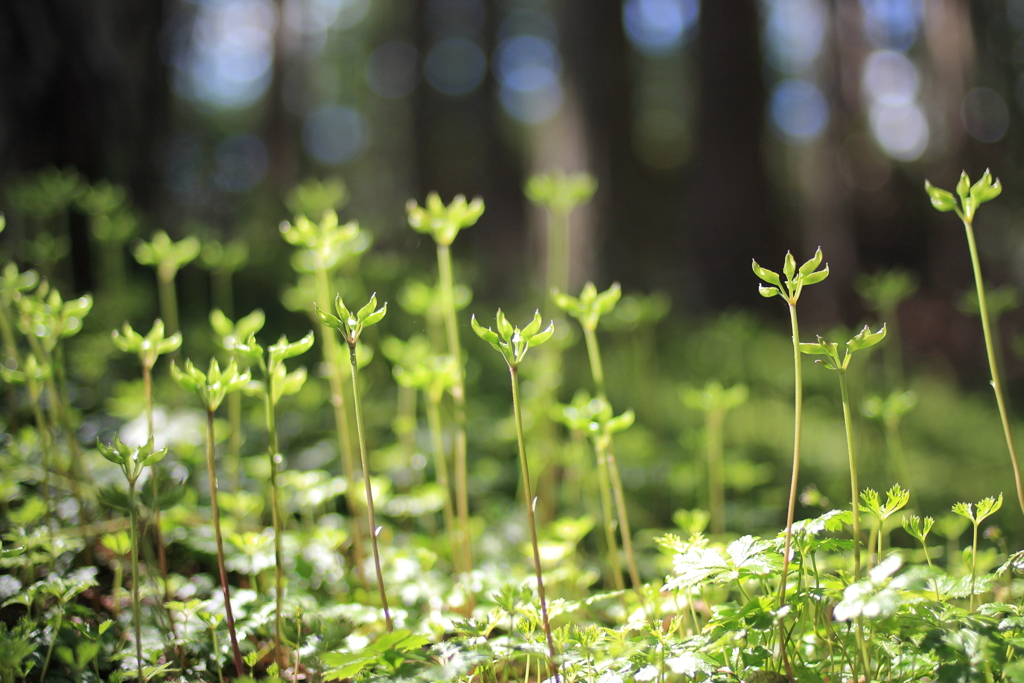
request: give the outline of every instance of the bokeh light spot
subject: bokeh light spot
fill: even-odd
[[[1009,110],[1003,98],[996,92],[988,88],[978,87],[971,90],[966,94],[963,100],[961,110],[963,125],[969,135],[979,141],[989,143],[996,142],[1003,138],[1009,127]]]
[[[819,89],[808,81],[800,79],[788,79],[777,84],[771,95],[769,105],[772,121],[790,140],[797,142],[805,142],[813,140],[824,130],[829,118],[829,109],[828,104]]]
[[[494,69],[502,86],[519,92],[532,92],[550,88],[557,83],[562,66],[560,56],[556,47],[547,39],[532,35],[522,35],[503,40],[494,54]]]
[[[699,5],[697,0],[627,0],[623,7],[623,25],[627,36],[634,47],[642,53],[651,56],[661,56],[676,50],[692,36],[691,29],[695,26],[699,15]]]
[[[865,31],[870,41],[877,46],[906,52],[914,43],[924,14],[924,0],[860,0],[864,15]]]
[[[890,50],[880,50],[871,54],[865,62],[862,84],[864,92],[874,101],[884,105],[893,106],[905,105],[913,102],[918,92],[920,79],[917,67],[903,54]]]
[[[911,161],[920,157],[928,146],[930,130],[926,119],[920,107],[915,102],[894,106],[877,103],[871,107],[869,114],[871,130],[884,152],[891,157],[901,161]]]
[[[303,127],[303,146],[310,157],[323,164],[331,166],[337,166],[353,159],[363,150],[367,142],[368,132],[364,119],[355,109],[340,105],[326,105],[315,109],[306,116]]]
[[[827,14],[821,0],[772,0],[769,5],[766,28],[767,56],[770,63],[782,73],[798,73],[808,68],[821,51],[827,23]]]
[[[474,41],[457,37],[444,39],[435,45],[427,55],[424,68],[427,81],[435,88],[445,94],[454,96],[467,94],[477,88],[482,81],[486,70],[486,57],[480,47]]]
[[[398,99],[409,95],[419,83],[419,54],[412,45],[402,42],[389,42],[378,47],[371,55],[367,62],[366,71],[367,82],[372,90],[380,96],[390,99]]]
[[[265,175],[268,167],[268,155],[265,145],[258,137],[246,134],[236,134],[221,142],[215,153],[215,165],[214,182],[222,189],[236,193],[246,192],[258,185]]]

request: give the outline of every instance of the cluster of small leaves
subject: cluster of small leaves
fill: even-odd
[[[450,204],[445,206],[437,193],[429,193],[426,199],[425,206],[421,207],[413,200],[409,201],[406,208],[409,225],[417,232],[431,235],[437,244],[447,246],[452,244],[460,230],[474,225],[483,213],[485,207],[482,198],[476,197],[468,202],[463,194],[456,195]]]
[[[251,378],[249,370],[240,371],[233,359],[222,372],[217,359],[211,359],[207,373],[202,372],[187,358],[183,370],[178,367],[176,362],[172,361],[171,373],[176,382],[185,389],[196,393],[206,410],[213,412],[217,410],[227,394],[245,388]]]
[[[846,343],[846,352],[840,357],[837,344],[826,340],[819,335],[817,343],[800,343],[800,351],[805,354],[824,355],[826,358],[815,361],[837,372],[844,372],[848,369],[851,358],[854,352],[874,346],[883,340],[886,334],[886,327],[883,323],[882,328],[877,332],[872,333],[867,325],[860,332]]]
[[[350,311],[345,305],[340,294],[336,295],[335,304],[336,316],[321,310],[319,306],[315,306],[315,312],[319,320],[325,325],[339,331],[347,343],[351,346],[355,346],[364,329],[380,322],[387,313],[387,302],[378,310],[375,292],[367,303],[355,312]]]
[[[137,354],[144,368],[152,369],[160,355],[172,353],[180,348],[182,341],[182,336],[180,332],[176,332],[169,337],[164,336],[165,331],[163,321],[157,318],[151,328],[150,332],[143,336],[138,333],[125,321],[121,331],[114,330],[111,335],[115,346],[123,352]]]
[[[535,312],[533,319],[525,328],[514,327],[509,323],[500,308],[496,315],[497,332],[488,327],[481,326],[476,320],[475,315],[471,319],[471,326],[475,333],[481,338],[502,354],[510,368],[517,368],[530,348],[537,346],[549,340],[554,332],[554,325],[552,321],[545,329],[541,330],[542,320],[539,311]]]
[[[954,211],[964,221],[968,223],[972,222],[975,212],[980,205],[998,197],[1001,193],[1002,187],[998,179],[993,180],[991,173],[987,168],[982,177],[972,185],[969,176],[963,171],[955,189],[960,200],[959,207],[953,194],[948,191],[932,185],[929,181],[925,180],[925,189],[934,208],[941,212]]]
[[[340,225],[337,213],[332,208],[325,211],[319,222],[312,221],[304,214],[298,214],[293,222],[283,221],[279,228],[282,236],[290,245],[302,248],[292,259],[292,267],[299,273],[313,273],[320,269],[331,270],[360,255],[368,249],[371,241],[368,233],[360,228],[356,220]]]
[[[817,270],[823,258],[820,247],[813,257],[798,268],[794,257],[788,251],[785,258],[783,272],[786,279],[784,284],[778,273],[761,267],[756,261],[751,262],[753,271],[761,280],[767,282],[769,286],[759,285],[759,293],[766,298],[777,296],[782,296],[790,306],[795,306],[804,286],[815,284],[825,280],[829,273],[829,268],[827,264],[822,270]]]
[[[159,230],[153,234],[151,242],[140,241],[136,242],[133,248],[133,255],[140,264],[156,268],[161,279],[165,281],[172,281],[179,270],[199,256],[201,245],[198,239],[192,236],[185,237],[180,242],[173,242],[165,231]]]
[[[583,328],[591,331],[595,330],[602,316],[612,312],[621,297],[621,288],[618,282],[613,283],[609,289],[599,293],[593,282],[586,282],[578,298],[556,290],[552,291],[552,299],[559,308],[578,320]]]

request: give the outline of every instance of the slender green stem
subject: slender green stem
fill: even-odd
[[[280,500],[278,482],[278,476],[281,463],[276,425],[275,413],[272,399],[274,390],[272,373],[268,372],[262,357],[260,363],[265,379],[265,415],[268,432],[272,519],[274,532],[275,570],[275,661],[284,662],[281,648],[283,589],[283,551],[282,542],[283,528],[280,511]]]
[[[154,474],[151,478],[153,502],[153,524],[158,563],[163,585],[163,603],[170,602],[172,597],[169,587],[165,545],[162,537],[161,520],[161,511],[158,504],[159,492],[158,477]],[[152,368],[143,361],[142,370],[144,383],[147,429],[148,439],[154,439],[152,382]],[[177,639],[176,627],[172,611],[168,610],[167,615],[173,639]]]
[[[130,519],[131,551],[133,618],[136,648],[138,679],[140,683],[144,682],[141,634],[141,608],[139,563],[138,559],[140,544],[138,529],[138,512],[136,504],[136,481],[129,481],[129,507]]]
[[[162,263],[157,266],[158,295],[162,321],[164,320],[168,337],[179,331],[178,309],[175,286],[175,277],[178,270],[171,265]]]
[[[964,219],[963,223],[966,231],[977,292],[980,313],[983,329],[987,356],[991,374],[992,384],[995,394],[1006,441],[1012,464],[1019,504],[1024,513],[1024,485],[1013,441],[1009,419],[1000,379],[993,336],[985,296],[985,292],[977,249],[971,220]]]
[[[241,416],[242,396],[241,392],[234,392],[226,396],[230,429],[228,448],[229,456],[227,466],[231,482],[232,490],[236,492],[240,490],[241,484]]]
[[[591,370],[596,392],[599,398],[606,399],[605,385],[602,360],[595,330],[583,325],[584,336],[586,344]]]
[[[725,412],[720,409],[710,410],[706,415],[705,430],[709,494],[709,507],[711,514],[711,532],[716,535],[724,533],[725,527],[724,463],[723,444],[723,427]]]
[[[207,453],[207,462],[212,514],[217,552],[219,573],[225,604],[225,619],[229,634],[236,671],[236,675],[240,676],[244,675],[243,661],[238,645],[230,599],[230,591],[225,564],[223,543],[222,539],[219,508],[217,501],[217,483],[214,457],[215,453],[214,436],[214,411],[207,409],[206,449]]]
[[[46,681],[46,675],[56,640],[57,640],[62,623],[64,610],[64,603],[60,602],[57,613],[52,637],[43,663],[39,680]]]
[[[556,678],[558,674],[558,668],[555,662],[555,651],[547,608],[533,506],[534,505],[527,458],[526,454],[522,421],[517,368],[509,365],[513,397],[513,403],[522,478],[528,524],[530,528],[535,570],[542,617],[542,622],[549,651],[550,665]]]
[[[612,491],[617,513],[625,558],[632,585],[642,603],[645,602],[642,590],[642,584],[637,567],[633,550],[631,532],[622,484],[610,437],[607,444],[603,449],[607,463]]]
[[[608,548],[608,559],[612,575],[614,590],[624,590],[624,585],[621,572],[621,565],[618,553],[617,542],[615,535],[615,527],[617,523],[613,512],[607,462],[602,449],[598,450],[595,443],[595,454],[597,463],[598,483],[604,522],[606,541]]]
[[[329,367],[329,382],[339,450],[344,474],[348,484],[346,488],[346,501],[351,519],[351,533],[353,541],[353,559],[357,574],[365,586],[366,580],[362,573],[363,557],[362,534],[357,518],[359,502],[355,492],[355,466],[348,419],[342,387],[341,350],[334,332],[331,328],[322,323],[320,324],[324,357]],[[328,274],[324,267],[316,267],[315,274],[318,304],[327,309],[332,303],[329,290]]]
[[[973,526],[972,562],[971,569],[971,587],[969,599],[969,612],[974,612],[976,571],[977,563],[978,531],[980,525],[980,521],[974,521]]]
[[[468,574],[472,572],[473,565],[471,539],[469,528],[468,475],[464,376],[464,372],[454,300],[454,284],[452,262],[449,246],[445,244],[438,244],[437,249],[440,289],[448,348],[448,352],[456,361],[456,372],[455,381],[451,390],[454,406],[455,427],[454,436],[454,463],[456,506],[459,522],[462,545],[462,570]],[[470,607],[473,600],[471,591],[467,590]]]
[[[547,291],[556,288],[560,291],[567,291],[569,286],[571,246],[570,221],[571,208],[551,208],[548,215],[546,271]],[[549,303],[549,310],[554,310]]]
[[[792,540],[792,533],[799,476],[802,413],[802,379],[798,321],[796,311],[796,301],[789,301],[794,355],[795,408],[794,425],[794,445],[791,480],[787,510],[787,518],[782,566],[779,589],[779,607],[780,611],[786,604],[786,592]],[[780,637],[779,648],[789,681],[794,680],[787,652],[785,627],[780,619]]]
[[[356,351],[356,345],[353,341],[349,345],[353,394],[353,402],[355,410],[357,433],[365,489],[367,513],[378,588],[388,632],[393,632],[393,623],[388,604],[383,579],[377,540],[377,531],[371,482],[358,383],[358,373]]]
[[[861,574],[861,554],[860,550],[861,534],[859,512],[859,495],[858,472],[854,443],[849,395],[846,374],[845,370],[840,370],[838,374],[840,384],[849,460],[852,496],[852,514],[854,562],[854,580],[859,582]]]
[[[216,626],[211,624],[211,631],[213,650],[213,657],[217,667],[218,679],[219,683],[224,683],[223,674],[223,668],[221,664],[218,640],[216,633]]]
[[[443,514],[446,532],[448,536],[453,563],[457,571],[461,564],[459,548],[457,541],[455,516],[448,477],[446,458],[444,446],[440,413],[440,396],[437,401],[428,395],[426,403],[426,409],[434,459],[435,475],[439,486],[443,492],[444,499]]]

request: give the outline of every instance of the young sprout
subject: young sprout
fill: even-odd
[[[145,337],[134,331],[126,321],[120,333],[116,330],[112,331],[112,339],[115,346],[124,353],[136,353],[140,361],[144,382],[145,404],[147,428],[147,439],[154,439],[153,421],[152,370],[159,356],[177,351],[181,344],[182,338],[180,333],[175,333],[168,337],[164,337],[164,324],[157,318],[149,332]],[[165,547],[162,536],[160,512],[159,506],[153,505],[153,522],[159,567],[164,586],[164,602],[170,601],[171,597],[169,586]],[[157,500],[159,494],[157,477],[152,477],[153,501]],[[172,633],[176,637],[174,621],[168,612]]]
[[[987,168],[981,179],[972,185],[967,173],[963,171],[955,189],[959,199],[959,204],[952,193],[934,186],[926,179],[925,189],[934,208],[941,212],[953,211],[961,220],[965,228],[977,293],[978,307],[981,319],[992,384],[1014,473],[1019,505],[1024,513],[1024,486],[1012,436],[1007,407],[1003,393],[988,305],[973,228],[973,222],[977,207],[998,197],[1002,190],[1001,182],[993,178]]]
[[[296,215],[294,223],[282,222],[279,227],[283,240],[300,249],[293,257],[293,266],[299,273],[312,273],[314,281],[311,292],[317,305],[329,306],[332,277],[339,267],[365,251],[370,245],[370,236],[353,221],[340,225],[335,209],[325,207],[325,197],[335,197],[335,203],[341,204],[346,193],[342,183],[340,193],[329,192],[322,194],[326,185],[318,187],[318,181],[310,181],[296,188],[294,197],[290,196],[290,207],[303,210]],[[349,482],[355,482],[355,468],[348,414],[344,394],[341,350],[336,337],[327,325],[321,323],[321,340],[323,347],[323,357],[329,371],[329,382],[339,454],[344,475]],[[346,488],[346,502],[352,518],[351,529],[352,547],[355,566],[361,567],[363,560],[362,537],[356,515],[358,500],[354,485]],[[308,218],[305,211],[320,210],[321,216],[314,222]],[[308,310],[308,303],[304,301],[295,310]]]
[[[224,559],[224,552],[217,495],[217,484],[215,460],[214,414],[228,394],[243,389],[250,381],[249,371],[240,372],[233,360],[223,372],[215,358],[210,361],[208,370],[205,374],[186,359],[184,370],[178,368],[174,361],[171,365],[171,375],[179,385],[197,395],[207,412],[206,431],[206,451],[212,513],[220,579],[225,603],[225,617],[230,637],[235,667],[237,675],[244,675],[243,662],[238,645],[230,599],[230,591]]]
[[[365,490],[368,520],[378,588],[388,632],[393,632],[393,624],[388,605],[383,579],[377,540],[378,530],[375,521],[375,514],[358,380],[357,345],[363,331],[383,319],[387,311],[387,303],[377,310],[376,294],[372,295],[368,303],[357,311],[348,311],[339,293],[335,299],[336,316],[325,312],[315,305],[315,312],[322,324],[339,332],[349,348],[350,356],[351,376],[357,431]]]
[[[877,540],[877,561],[881,563],[885,537],[884,528],[885,522],[894,514],[905,507],[909,501],[910,492],[895,483],[886,493],[886,502],[882,504],[877,492],[872,489],[866,489],[860,493],[860,506],[861,510],[869,513],[876,521],[875,529],[873,534]]]
[[[798,488],[802,415],[802,380],[799,333],[796,306],[803,288],[822,281],[829,275],[828,264],[821,270],[817,270],[823,258],[820,247],[813,257],[798,268],[794,257],[788,251],[784,263],[783,272],[785,284],[779,274],[759,266],[756,261],[752,261],[753,272],[769,286],[759,285],[759,293],[766,298],[781,296],[789,307],[794,355],[795,416],[794,423],[794,447],[791,482],[787,510],[787,518],[779,593],[779,609],[785,608],[793,522]],[[780,620],[780,650],[789,680],[794,680],[785,644],[784,629]]]
[[[572,212],[577,206],[588,203],[597,189],[597,180],[588,173],[567,174],[560,170],[552,173],[532,175],[525,186],[525,194],[532,203],[545,207],[548,213],[546,263],[547,268],[546,281],[547,289],[565,290],[569,287],[570,274],[571,239],[570,218]]]
[[[816,354],[825,356],[815,362],[837,372],[839,379],[847,441],[851,483],[851,503],[853,511],[854,561],[854,581],[860,581],[860,544],[861,540],[857,496],[859,491],[857,462],[854,445],[852,419],[847,379],[846,375],[852,355],[857,351],[875,346],[885,338],[886,328],[884,324],[878,332],[872,333],[868,326],[846,343],[846,350],[840,358],[837,344],[826,340],[818,336],[818,343],[800,343],[800,351],[807,354]]]
[[[902,518],[902,526],[907,533],[921,543],[929,569],[933,568],[928,548],[926,543],[926,539],[932,528],[935,522],[934,518],[926,515],[923,519],[916,515]],[[935,592],[936,600],[941,601],[941,594],[938,587],[938,582],[933,579],[933,587]]]
[[[153,234],[152,242],[137,241],[133,248],[133,255],[138,263],[156,268],[158,291],[163,321],[164,319],[168,330],[172,335],[179,330],[177,300],[174,281],[178,271],[197,257],[200,252],[200,241],[194,237],[190,236],[173,243],[167,233],[161,230]]]
[[[456,288],[454,281],[450,246],[460,231],[475,224],[484,211],[484,202],[479,196],[468,202],[464,195],[458,195],[446,207],[436,192],[427,195],[425,207],[420,207],[415,200],[409,200],[406,207],[408,223],[413,230],[423,234],[429,234],[435,241],[437,252],[439,283],[447,342],[447,353],[457,360],[458,374],[452,389],[455,423],[454,456],[456,507],[462,534],[462,570],[468,574],[473,570],[471,539],[468,531],[469,519],[464,371],[456,311]]]
[[[609,289],[599,293],[594,283],[587,281],[577,299],[554,288],[551,295],[556,306],[578,320],[583,329],[593,378],[598,398],[606,398],[603,366],[595,331],[602,316],[612,312],[621,297],[621,288],[618,282],[613,283]]]
[[[973,612],[974,608],[978,537],[978,531],[982,521],[993,514],[1001,508],[1003,501],[1002,492],[997,498],[987,497],[978,502],[976,512],[972,511],[972,504],[959,502],[952,506],[952,512],[968,520],[973,526],[973,541],[971,551],[971,584],[969,604],[969,611]]]
[[[542,321],[539,311],[535,313],[533,320],[524,328],[514,327],[499,309],[496,315],[497,332],[489,328],[482,327],[473,316],[470,321],[473,331],[502,355],[508,366],[511,378],[514,414],[528,524],[530,529],[534,560],[543,624],[549,652],[550,664],[557,678],[557,667],[555,663],[555,652],[546,603],[534,512],[535,500],[533,496],[525,447],[518,377],[518,369],[528,350],[549,340],[554,332],[553,323],[541,331]]]
[[[307,378],[306,368],[301,367],[289,373],[284,364],[284,360],[306,353],[312,346],[315,339],[312,330],[306,336],[290,344],[284,335],[277,343],[269,347],[265,357],[263,348],[256,343],[254,334],[250,334],[246,343],[234,346],[239,355],[257,362],[263,377],[263,383],[257,390],[264,400],[269,449],[272,520],[274,532],[275,567],[275,656],[280,659],[283,655],[281,647],[282,617],[281,609],[284,597],[283,579],[284,563],[282,544],[283,525],[281,517],[278,475],[282,460],[279,447],[276,423],[275,408],[281,397],[297,393]]]
[[[132,592],[134,625],[138,674],[138,681],[144,682],[140,616],[141,606],[139,567],[138,556],[140,547],[138,523],[138,509],[136,503],[136,483],[146,467],[154,465],[166,456],[167,449],[154,450],[154,438],[150,436],[148,442],[143,446],[132,448],[125,445],[116,436],[112,445],[108,446],[98,441],[97,447],[102,456],[111,462],[119,466],[127,481],[129,489],[128,501],[130,517],[130,529],[132,552]]]
[[[738,384],[726,389],[716,380],[708,380],[703,390],[688,388],[679,392],[686,407],[704,412],[705,416],[705,443],[709,492],[709,506],[711,514],[711,533],[722,534],[725,530],[724,460],[723,445],[723,426],[725,417],[729,410],[744,405],[750,393],[746,385]]]

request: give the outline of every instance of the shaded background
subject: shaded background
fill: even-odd
[[[308,177],[342,177],[352,194],[345,213],[373,232],[378,259],[368,265],[398,277],[410,263],[430,266],[431,250],[405,224],[404,202],[437,189],[446,201],[458,192],[484,197],[488,211],[453,247],[480,301],[542,301],[543,217],[521,194],[527,176],[545,170],[590,171],[600,182],[594,201],[575,214],[572,289],[593,278],[602,288],[619,279],[627,292],[667,291],[677,320],[748,308],[782,328],[782,310],[758,298],[750,258],[777,269],[787,248],[803,259],[821,245],[833,275],[805,294],[802,315],[808,330],[861,323],[867,313],[853,288],[857,275],[900,266],[915,275],[921,286],[899,309],[908,362],[947,364],[968,388],[985,389],[987,376],[980,325],[955,305],[973,283],[962,228],[953,215],[933,212],[922,189],[925,178],[951,189],[963,167],[975,177],[990,166],[1008,190],[981,212],[977,227],[985,274],[995,285],[1024,285],[1024,242],[1021,238],[1021,121],[1024,114],[1024,0],[713,0],[162,0],[95,3],[1,0],[0,22],[0,195],[46,167],[75,168],[90,182],[108,180],[127,187],[143,238],[155,231],[249,240],[250,266],[236,277],[236,313],[261,305],[273,321],[289,255],[277,233],[287,190]],[[45,244],[30,213],[2,203],[9,223],[0,245],[29,263],[66,254],[71,267],[52,272],[67,292],[93,290],[100,261],[84,215],[74,210]],[[211,297],[206,278],[190,265],[180,279],[182,315],[204,324]],[[1016,406],[1024,405],[1021,361],[1008,352],[1006,361]],[[1003,317],[1003,340],[1011,347],[1024,321],[1017,311]]]

